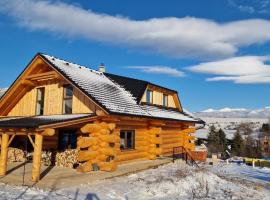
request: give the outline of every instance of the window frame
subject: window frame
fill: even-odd
[[[73,112],[73,101],[74,91],[74,87],[72,85],[68,84],[69,85],[64,85],[63,88],[63,98],[62,113],[65,114],[72,114]],[[69,113],[66,112],[66,103],[67,101],[71,101],[71,112]],[[72,96],[67,96],[66,94],[68,93],[66,92],[69,87],[72,88]]]
[[[146,92],[146,102],[152,104],[153,104],[153,90],[149,89],[147,89]],[[148,95],[150,92],[150,97],[149,98],[151,99],[148,99]],[[149,100],[151,101],[148,101]]]
[[[163,93],[163,105],[164,107],[168,107],[169,103],[168,100],[169,102],[169,96],[168,95]],[[165,97],[166,99],[166,105],[165,102]]]
[[[58,150],[62,151],[69,150],[77,149],[77,147],[78,135],[77,135],[75,130],[60,130],[58,136]],[[72,146],[73,142],[72,144],[72,139],[75,139],[74,144],[74,146]],[[66,141],[63,139],[67,139]]]
[[[39,87],[37,88],[36,89],[37,92],[36,97],[36,104],[35,115],[38,116],[42,116],[44,115],[45,107],[45,87]],[[42,91],[41,96],[41,100],[39,100],[39,91]],[[40,107],[38,111],[38,106],[40,103]],[[42,109],[42,113],[41,111]]]
[[[123,151],[130,151],[135,150],[135,130],[120,130],[120,136],[119,134],[120,140],[120,150]],[[121,138],[122,140],[121,135],[123,132],[125,135],[124,139],[125,141],[125,146],[127,146],[124,148],[122,148],[121,145]],[[131,133],[131,145],[132,143],[131,147],[126,147],[129,145],[128,144],[128,133]]]

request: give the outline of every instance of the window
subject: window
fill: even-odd
[[[76,131],[67,130],[63,130],[59,132],[59,150],[74,149],[78,148],[77,147],[77,138]]]
[[[146,94],[147,96],[147,100],[146,98],[147,102],[148,103],[153,103],[153,91],[148,89],[147,90]]]
[[[64,86],[64,92],[63,107],[63,113],[66,114],[72,114],[72,107],[73,91],[73,87],[70,85],[66,85],[68,86]]]
[[[168,95],[164,94],[163,95],[163,106],[168,107]]]
[[[45,92],[45,88],[38,88],[37,91],[37,96],[36,111],[36,115],[44,115],[44,100]]]
[[[135,149],[135,131],[130,130],[128,131],[120,131],[120,149],[122,150]]]

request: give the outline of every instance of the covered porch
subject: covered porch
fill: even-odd
[[[0,143],[1,147],[0,164],[0,175],[2,178],[6,176],[8,172],[8,150],[13,141],[18,137],[23,137],[31,146],[33,150],[32,161],[32,165],[29,161],[25,163],[29,170],[29,164],[31,164],[31,179],[33,182],[37,182],[40,180],[41,172],[41,161],[42,151],[44,144],[44,139],[55,136],[59,129],[66,128],[78,129],[82,126],[90,121],[96,117],[91,114],[75,114],[73,115],[57,115],[45,116],[23,117],[6,117],[0,119]],[[28,151],[25,148],[24,151]]]
[[[96,181],[122,176],[134,173],[148,169],[155,168],[159,166],[173,161],[171,158],[162,158],[155,160],[146,160],[136,161],[120,165],[115,172],[94,171],[87,173],[80,173],[73,169],[65,168],[65,170],[61,167],[55,167],[50,168],[41,164],[41,171],[40,181],[33,183],[31,179],[32,167],[31,163],[13,163],[8,165],[7,171],[7,175],[1,178],[0,177],[0,182],[11,185],[16,185],[35,186],[43,189],[47,189],[52,190],[59,189],[86,184]]]

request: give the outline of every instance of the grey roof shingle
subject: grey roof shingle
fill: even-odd
[[[44,54],[40,54],[49,64],[64,76],[78,88],[105,110],[111,114],[119,114],[136,116],[149,117],[168,119],[183,121],[187,121],[200,123],[201,121],[190,116],[180,111],[164,109],[153,106],[141,105],[138,102],[138,97],[131,93],[128,88],[124,88],[124,85],[120,85],[122,81],[112,79],[112,77],[105,74],[88,68],[77,64],[72,63]]]

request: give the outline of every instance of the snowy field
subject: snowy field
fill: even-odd
[[[21,199],[52,199],[97,200],[107,200],[111,199],[120,200],[147,200],[158,199],[167,200],[206,199],[243,199],[247,200],[251,199],[266,200],[270,199],[269,188],[270,171],[265,169],[254,168],[243,166],[239,166],[235,164],[212,167],[209,166],[198,169],[191,168],[182,163],[175,163],[162,166],[156,169],[152,169],[142,172],[123,177],[116,178],[97,182],[72,188],[68,188],[57,191],[45,191],[37,189],[24,187],[16,187],[0,184],[0,200]],[[266,177],[261,181],[260,176]],[[232,178],[237,176],[237,180]]]
[[[221,128],[225,133],[227,137],[227,139],[231,139],[233,138],[236,131],[237,126],[241,123],[247,123],[247,122],[252,124],[253,132],[253,136],[256,137],[258,136],[259,130],[262,126],[264,123],[268,123],[269,120],[265,118],[266,119],[260,118],[216,118],[206,117],[202,117],[202,121],[203,119],[206,123],[205,127],[202,129],[197,130],[195,134],[197,138],[201,138],[206,139],[208,135],[209,131],[209,127],[213,125],[218,129]]]

